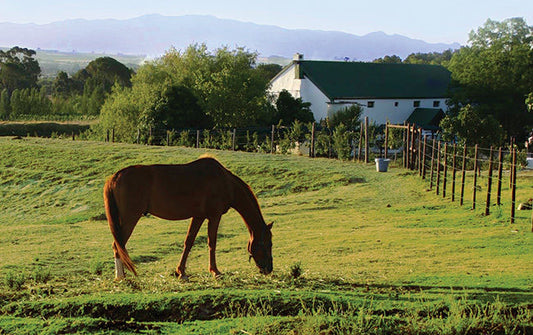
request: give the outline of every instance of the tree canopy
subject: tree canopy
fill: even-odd
[[[14,47],[6,51],[0,50],[0,91],[5,88],[10,95],[15,89],[21,89],[37,87],[37,82],[41,72],[38,62],[34,57],[36,53],[35,51],[27,48]]]
[[[482,115],[492,115],[502,126],[509,136],[524,137],[533,121],[532,115],[528,114],[524,101],[528,93],[532,91],[533,85],[533,28],[527,25],[523,18],[511,18],[500,22],[489,20],[481,27],[470,33],[469,46],[463,47],[452,56],[448,66],[452,73],[452,78],[454,85],[451,92],[452,113],[457,115],[462,107],[469,104]]]

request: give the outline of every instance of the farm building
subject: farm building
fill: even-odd
[[[450,80],[450,72],[442,66],[413,64],[392,64],[353,62],[304,60],[302,54],[296,54],[292,62],[271,80],[270,93],[276,95],[284,89],[296,98],[301,98],[305,102],[309,102],[316,121],[323,119],[342,108],[355,104],[363,107],[363,117],[368,116],[370,121],[378,125],[384,124],[388,121],[395,124],[402,123],[410,118],[419,122],[423,120],[431,122],[427,124],[417,124],[424,128],[438,125],[438,118],[443,116],[443,112],[447,110],[446,101],[448,87]]]

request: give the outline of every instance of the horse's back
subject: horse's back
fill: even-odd
[[[121,170],[112,177],[120,197],[144,213],[149,212],[157,216],[168,219],[185,219],[193,216],[206,217],[217,211],[227,211],[232,200],[231,173],[216,160],[212,158],[202,158],[186,164],[162,165],[134,165]]]

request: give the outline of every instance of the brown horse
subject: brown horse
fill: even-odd
[[[121,170],[108,179],[104,187],[104,200],[107,219],[114,239],[113,246],[116,272],[115,280],[124,279],[124,266],[136,275],[136,270],[125,246],[141,216],[148,213],[164,219],[177,220],[192,218],[185,241],[182,256],[176,271],[180,278],[186,279],[185,269],[187,257],[203,221],[208,218],[209,271],[216,276],[220,275],[215,256],[217,233],[221,217],[232,207],[240,213],[250,233],[248,251],[262,274],[268,274],[273,270],[272,259],[271,225],[266,225],[256,198],[248,185],[213,158],[205,157],[187,164],[173,165],[143,165],[131,166]]]

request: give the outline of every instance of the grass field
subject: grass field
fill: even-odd
[[[293,156],[214,151],[207,151],[251,185],[257,196],[266,220],[274,221],[273,236],[274,272],[268,276],[260,275],[253,262],[249,264],[246,248],[248,233],[239,215],[232,210],[222,218],[216,257],[223,277],[215,280],[208,273],[207,227],[202,228],[188,260],[189,282],[183,282],[172,276],[180,255],[189,221],[170,222],[152,217],[142,218],[128,243],[129,252],[138,268],[139,276],[115,283],[111,244],[112,238],[103,214],[102,187],[107,176],[130,164],[183,163],[195,159],[206,151],[197,149],[27,138],[20,140],[2,137],[0,144],[0,334],[59,333],[296,334],[477,334],[533,334],[533,237],[530,211],[518,211],[515,225],[509,224],[510,202],[508,183],[504,183],[503,206],[492,206],[490,216],[483,216],[484,206],[472,212],[468,186],[465,206],[436,196],[416,174],[393,165],[387,173],[377,173],[373,165]],[[519,171],[517,201],[526,201],[533,192],[533,174],[529,171]]]

